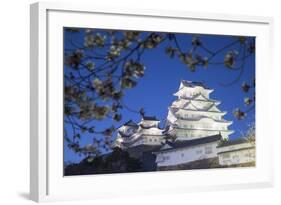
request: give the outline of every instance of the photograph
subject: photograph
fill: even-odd
[[[117,30],[102,28],[63,27],[63,34],[63,101],[63,160],[64,176],[104,174],[165,171],[210,169],[225,169],[230,168],[241,169],[256,167],[255,108],[256,40],[255,36],[220,35],[201,33],[183,33],[155,31]]]

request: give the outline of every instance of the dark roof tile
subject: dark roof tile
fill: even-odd
[[[138,127],[138,125],[134,122],[131,120],[127,121],[125,124],[124,122],[124,126],[131,126]]]
[[[164,151],[174,149],[187,147],[194,146],[198,145],[203,144],[209,143],[221,140],[222,136],[219,134],[210,136],[207,137],[201,138],[190,140],[178,141],[172,142],[168,142],[166,143],[172,147],[170,148],[162,150]]]
[[[243,138],[238,138],[238,139],[226,141],[222,142],[218,147],[222,147],[234,145],[245,143],[247,142],[247,140]]]
[[[199,82],[191,81],[183,80],[181,81],[183,85],[187,87],[191,87],[200,86],[206,89],[210,89],[210,88],[206,86],[203,82]]]
[[[143,120],[152,121],[160,121],[154,116],[143,116]]]

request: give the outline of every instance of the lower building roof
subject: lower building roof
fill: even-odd
[[[204,144],[205,144],[218,141],[222,139],[222,136],[219,134],[215,135],[214,135],[206,137],[190,140],[186,140],[171,142],[165,142],[170,146],[165,149],[160,150],[159,152],[161,152],[176,149],[188,147]]]
[[[152,121],[160,121],[155,117],[157,116],[143,116],[143,120]]]
[[[224,141],[222,141],[220,145],[216,146],[219,147],[223,147],[235,145],[240,144],[247,143],[248,141],[244,138],[237,138],[239,139]]]

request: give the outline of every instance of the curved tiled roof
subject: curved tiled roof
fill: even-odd
[[[175,109],[173,110],[178,109],[189,111],[194,111],[207,112],[216,113],[220,113],[224,114],[228,112],[224,111],[216,111],[202,110],[203,109],[199,110],[195,110],[183,108],[175,107],[176,106],[171,106],[168,108]]]
[[[216,147],[223,147],[235,145],[240,144],[247,143],[248,141],[246,139],[242,138],[237,138],[239,139],[231,140],[230,140],[223,142],[218,146]]]
[[[193,106],[197,111],[209,111],[212,107],[216,106],[216,102],[210,102],[213,103],[209,106],[205,108],[199,108],[192,103],[189,99],[185,99],[190,101],[187,101],[189,102],[184,103],[183,107],[185,107],[189,104]],[[188,110],[184,108],[179,108],[177,109],[181,109]],[[172,107],[171,105],[170,107]]]
[[[177,118],[181,120],[192,121],[199,121],[205,119],[209,119],[214,121],[215,122],[228,123],[232,123],[232,121],[222,120],[213,119],[213,118],[205,116],[201,116],[192,118],[186,118],[178,116],[176,116]]]
[[[188,100],[200,101],[209,102],[213,102],[217,103],[221,102],[219,100],[211,99],[210,99],[206,97],[200,93],[197,94],[192,97],[181,97],[177,100],[183,99]],[[195,99],[199,97],[199,96],[203,96],[201,97],[205,99],[206,100],[199,99]]]
[[[142,120],[143,118],[143,120],[152,121],[160,121],[155,117],[157,116],[143,116]]]
[[[125,124],[124,122],[124,126],[131,126],[138,127],[138,126],[134,121],[131,120],[127,121]]]
[[[192,146],[196,146],[197,145],[209,143],[219,141],[222,139],[222,136],[219,134],[210,136],[202,138],[201,138],[190,140],[179,141],[171,142],[165,142],[171,147],[169,148],[160,150],[159,152],[165,151],[173,149],[183,148]]]
[[[203,82],[198,82],[192,81],[182,80],[181,82],[184,86],[189,87],[194,87],[199,86],[204,88],[205,89],[210,89],[210,88],[206,86]]]
[[[175,129],[183,130],[198,131],[211,131],[226,132],[231,132],[232,134],[233,130],[227,130],[229,129],[225,130],[219,130],[205,129],[199,128],[201,129],[197,128],[184,128],[173,125],[173,129],[170,129],[170,131],[173,131]]]

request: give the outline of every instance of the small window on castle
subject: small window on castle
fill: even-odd
[[[170,158],[170,156],[164,156],[163,159],[165,160],[169,160]]]
[[[181,157],[184,157],[184,153],[181,153]]]
[[[244,156],[246,157],[250,157],[250,153],[245,153]]]
[[[230,153],[224,153],[223,156],[223,158],[230,158]]]
[[[211,154],[212,152],[212,147],[211,146],[207,146],[206,148],[205,146],[205,154]]]

